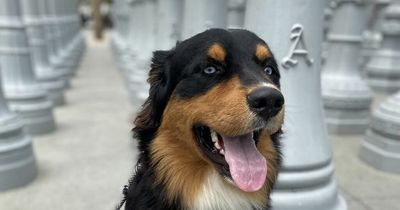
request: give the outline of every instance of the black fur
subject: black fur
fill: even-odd
[[[154,52],[148,81],[150,85],[149,97],[144,104],[141,111],[135,121],[134,136],[139,141],[138,148],[140,152],[137,170],[130,181],[126,196],[125,210],[143,210],[172,209],[177,210],[182,209],[179,201],[169,204],[164,200],[165,187],[161,185],[155,185],[155,174],[153,169],[150,164],[149,146],[156,134],[162,118],[163,112],[168,102],[169,98],[173,95],[184,98],[189,98],[206,92],[215,85],[222,81],[227,79],[234,75],[238,75],[242,84],[249,85],[264,80],[269,80],[279,87],[279,74],[276,62],[273,57],[263,62],[258,61],[254,56],[254,51],[256,44],[262,43],[267,44],[254,34],[245,30],[233,30],[229,31],[221,29],[211,29],[197,35],[187,40],[177,43],[176,47],[168,51],[158,51]],[[222,63],[208,58],[205,52],[215,42],[221,43],[227,52],[226,61]],[[211,65],[221,71],[216,76],[205,75],[202,71],[204,68]],[[281,131],[271,136],[275,147],[279,152],[279,138]],[[273,75],[265,75],[264,70],[266,65],[272,66],[274,70]],[[281,160],[280,155],[277,160],[280,165]]]
[[[154,169],[149,166],[149,162],[147,162],[143,159],[139,159],[137,168],[136,173],[129,183],[129,187],[127,192],[126,199],[125,210],[147,210],[178,209],[176,210],[182,209],[180,203],[176,202],[172,204],[169,204],[163,200],[164,188],[162,185],[154,185],[155,181],[154,173]]]

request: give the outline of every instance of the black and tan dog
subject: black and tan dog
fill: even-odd
[[[284,99],[280,90],[280,75],[274,58],[266,43],[254,34],[245,30],[233,30],[211,29],[185,40],[169,51],[155,51],[148,80],[151,85],[149,96],[135,122],[134,134],[139,141],[140,154],[137,170],[126,193],[126,210],[162,209],[217,210],[269,209],[269,195],[276,179],[280,163],[279,140],[284,112]]]

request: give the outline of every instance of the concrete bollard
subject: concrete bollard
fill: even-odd
[[[152,51],[154,50],[155,46],[155,42],[156,20],[155,16],[156,12],[156,0],[143,0],[140,4],[142,5],[138,8],[142,8],[142,18],[146,21],[139,21],[138,27],[135,32],[137,32],[142,29],[142,33],[138,33],[139,37],[138,36],[138,41],[135,47],[139,52],[136,57],[135,62],[137,67],[142,70],[145,68],[147,69],[150,63],[150,59],[152,55]]]
[[[71,74],[70,69],[66,68],[61,68],[60,64],[62,61],[60,55],[60,34],[58,30],[59,29],[57,25],[58,23],[57,17],[57,13],[55,10],[56,5],[55,4],[55,0],[39,0],[39,4],[41,12],[44,16],[43,19],[45,31],[45,36],[48,43],[49,58],[51,66],[57,73],[61,75],[60,79],[66,84],[66,87],[70,87],[70,80]]]
[[[373,113],[370,126],[361,144],[359,155],[361,160],[379,170],[395,173],[400,173],[400,101],[400,91],[399,91],[380,105]]]
[[[78,14],[78,8],[79,2],[76,0],[70,0],[68,1],[64,1],[60,2],[60,7],[65,7],[64,14],[65,18],[63,24],[64,25],[62,34],[63,40],[63,44],[66,49],[63,54],[64,66],[71,68],[73,73],[74,74],[81,59],[84,51],[84,38],[80,31],[80,18]]]
[[[180,40],[181,34],[180,35],[182,25],[183,5],[183,0],[158,0],[156,4],[157,4],[157,8],[156,15],[157,19],[156,24],[157,22],[156,30],[155,35],[156,33],[155,45],[158,50],[168,50],[175,46],[176,42]]]
[[[243,28],[244,22],[244,14],[245,10],[246,0],[229,0],[228,5],[228,18],[227,20],[228,28]]]
[[[129,49],[124,52],[127,52],[120,57],[124,65],[121,69],[127,81],[127,86],[129,91],[132,104],[138,104],[145,100],[148,96],[149,86],[146,81],[148,76],[148,72],[150,67],[150,60],[152,55],[152,51],[164,49],[165,50],[172,48],[180,38],[182,14],[182,0],[167,0],[157,1],[151,0],[137,1],[130,1],[131,10],[130,15],[130,25],[128,41]],[[144,23],[142,17],[146,17],[146,21]]]
[[[124,0],[121,4],[121,18],[121,24],[125,24],[124,29],[121,28],[121,34],[119,39],[126,44],[120,47],[119,56],[119,65],[121,72],[125,77],[125,78],[129,83],[128,76],[137,69],[132,69],[132,68],[138,56],[142,53],[140,48],[141,42],[145,36],[146,31],[142,30],[143,20],[140,18],[144,16],[144,4],[143,0],[134,0],[130,1]],[[123,16],[128,14],[128,18]],[[123,20],[122,18],[127,18]]]
[[[365,68],[365,72],[368,78],[369,85],[374,91],[386,94],[393,93],[400,89],[400,2],[396,0],[390,6],[386,8],[381,18],[383,18],[380,29],[382,36],[382,41],[380,49],[373,52]]]
[[[86,50],[86,40],[81,30],[82,25],[80,15],[78,11],[80,3],[81,2],[77,0],[73,0],[75,1],[72,1],[71,10],[74,17],[72,22],[71,25],[72,31],[71,29],[72,34],[75,34],[73,42],[77,44],[75,44],[71,45],[74,46],[73,51],[73,53],[76,53],[76,57],[75,61],[77,65],[75,67],[75,71],[77,70],[78,65],[81,61]]]
[[[367,28],[364,32],[364,38],[362,53],[362,60],[361,64],[362,68],[362,73],[364,73],[364,71],[365,67],[368,62],[370,57],[372,56],[375,51],[379,49],[381,41],[382,41],[382,35],[380,29],[383,20],[384,10],[390,3],[391,0],[373,0],[373,5],[370,12],[370,16],[368,19],[368,23]]]
[[[67,0],[69,1],[61,0],[53,0],[52,9],[53,29],[55,32],[56,38],[57,54],[57,58],[55,64],[56,68],[62,69],[66,72],[68,77],[72,77],[76,68],[76,59],[73,58],[73,53],[74,45],[73,41],[75,36],[75,32],[70,32],[75,30],[71,24],[72,22],[76,21],[77,17],[73,14],[71,14],[73,9],[71,7],[71,3],[73,6],[74,0]]]
[[[331,21],[333,14],[333,10],[330,4],[332,0],[325,0],[324,9],[324,14],[323,31],[323,40],[326,41],[326,37],[329,31],[329,29],[331,25]]]
[[[54,45],[54,55],[51,60],[52,63],[57,70],[63,72],[64,80],[69,80],[74,74],[78,63],[82,55],[84,48],[84,39],[80,32],[80,19],[77,13],[78,11],[78,2],[75,0],[63,1],[65,0],[46,0],[47,13],[51,30],[50,35],[52,38]]]
[[[333,13],[331,20],[331,26],[327,35],[328,49],[326,62],[321,76],[322,93],[325,111],[325,117],[329,132],[333,134],[360,134],[364,133],[368,125],[370,107],[372,100],[371,92],[367,84],[360,76],[361,53],[363,40],[363,33],[366,28],[368,19],[366,17],[369,12],[370,4],[366,1],[360,1],[356,0],[348,1],[344,1],[332,0],[331,5]]]
[[[149,86],[146,81],[150,65],[150,62],[153,50],[155,50],[155,36],[157,21],[156,17],[157,5],[155,0],[139,0],[137,1],[132,1],[131,3],[133,11],[131,18],[130,30],[128,42],[131,47],[128,54],[124,56],[125,61],[122,63],[127,63],[122,67],[126,69],[122,71],[126,74],[127,83],[131,101],[134,104],[140,104],[148,97]]]
[[[19,1],[11,0],[6,0],[0,2],[0,65],[2,66],[3,80],[3,88],[5,96],[9,103],[10,108],[14,111],[20,114],[21,117],[28,133],[33,134],[38,134],[47,133],[55,130],[55,125],[52,108],[52,104],[49,100],[43,87],[39,85],[35,79],[32,65],[30,52],[26,30],[22,21]]]
[[[228,1],[229,0],[206,0],[198,1],[188,0],[184,0],[183,15],[183,23],[181,35],[182,35],[182,39],[186,39],[209,28],[227,28]]]
[[[331,0],[325,0],[324,11],[323,33],[323,35],[322,51],[321,60],[321,65],[324,66],[324,65],[328,56],[328,47],[329,45],[327,41],[327,34],[328,34],[331,22],[332,14],[333,16],[333,11],[330,5]]]
[[[127,80],[127,84],[130,95],[131,103],[137,105],[144,101],[148,96],[149,86],[147,82],[148,72],[150,68],[150,60],[152,55],[152,51],[157,50],[167,50],[172,48],[180,38],[182,16],[182,0],[176,0],[140,1],[136,0],[130,2],[131,7],[130,28],[128,43],[130,47],[122,57],[122,60],[125,65],[122,72]],[[153,16],[157,19],[146,18],[148,22],[143,22],[142,16],[143,17],[147,15]],[[156,27],[146,26],[148,24],[155,24]]]
[[[134,15],[136,14],[130,11],[130,6],[127,0],[115,0],[113,4],[114,24],[114,29],[112,35],[112,46],[115,57],[116,63],[120,70],[123,65],[120,59],[122,55],[124,55],[126,50],[129,49],[129,45],[127,44],[128,34],[129,36],[128,30],[131,30],[131,26],[129,26],[130,19],[130,15]],[[132,2],[136,2],[134,1],[132,0]]]
[[[321,46],[323,35],[323,19],[324,1],[306,0],[299,1],[287,0],[248,0],[246,6],[245,27],[253,31],[266,40],[273,52],[280,66],[282,78],[281,82],[286,104],[286,116],[283,130],[285,135],[282,140],[283,166],[278,177],[278,182],[272,196],[272,209],[277,210],[342,210],[347,209],[344,199],[339,195],[333,174],[334,170],[330,145],[327,138],[325,125],[323,121],[322,102],[320,91]]]
[[[116,42],[116,36],[118,36],[118,32],[119,32],[117,29],[119,25],[117,15],[118,11],[117,7],[118,3],[118,0],[114,0],[110,8],[110,18],[113,24],[113,30],[110,31],[110,46],[112,54],[114,61],[116,58],[117,51]],[[80,9],[81,11],[81,8]]]
[[[129,2],[125,0],[127,4],[126,4],[125,8],[121,10],[121,19],[123,14],[129,14],[129,20],[120,19],[122,23],[120,24],[127,24],[124,30],[121,29],[124,34],[123,36],[120,36],[120,40],[125,42],[125,46],[122,46],[119,51],[119,68],[124,79],[127,87],[131,104],[136,105],[141,102],[140,101],[137,96],[137,91],[138,93],[140,88],[146,81],[146,72],[139,69],[137,66],[136,60],[141,52],[139,46],[140,48],[140,43],[145,35],[145,31],[141,29],[142,19],[139,17],[143,17],[145,15],[143,10],[144,2],[141,0],[129,1]],[[129,7],[129,10],[125,9]]]
[[[37,171],[35,158],[31,142],[31,138],[26,135],[23,129],[23,125],[19,117],[8,109],[7,103],[3,95],[1,81],[1,75],[0,77],[0,191],[3,191],[26,185],[36,177]]]
[[[48,59],[51,67],[55,72],[56,70],[52,64],[52,61],[56,55],[56,48],[54,44],[54,37],[52,34],[51,24],[51,20],[48,13],[48,9],[47,0],[38,0],[39,13],[41,14],[42,24],[43,24],[44,36],[43,38],[46,43],[48,54]],[[63,80],[63,81],[67,82],[64,80]],[[58,72],[61,73],[63,72]]]
[[[49,57],[47,49],[47,43],[45,39],[45,33],[43,25],[43,20],[39,8],[39,0],[21,0],[21,9],[23,17],[24,23],[26,25],[29,42],[31,49],[32,60],[34,65],[34,70],[36,78],[43,87],[47,90],[49,98],[55,106],[63,105],[65,102],[64,93],[64,89],[66,85],[64,81],[60,79],[61,75],[57,72],[50,66]]]
[[[119,17],[120,11],[119,5],[122,0],[114,0],[111,6],[111,16],[110,16],[113,23],[113,29],[110,33],[110,45],[114,61],[118,67],[119,62],[116,61],[119,59],[119,50],[122,45],[120,40],[120,36],[121,26]]]

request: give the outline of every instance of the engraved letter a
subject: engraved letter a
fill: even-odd
[[[297,60],[293,57],[296,55],[305,57],[307,64],[309,65],[313,64],[314,60],[309,57],[309,54],[304,41],[303,32],[303,26],[299,24],[295,24],[292,28],[291,30],[290,39],[292,40],[292,44],[289,50],[289,51],[288,55],[283,58],[281,63],[283,67],[287,69],[298,64],[298,60]]]

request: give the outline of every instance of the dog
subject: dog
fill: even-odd
[[[187,210],[225,210],[270,209],[269,196],[276,180],[281,163],[280,140],[284,115],[284,98],[280,90],[280,75],[276,61],[266,42],[250,31],[238,29],[227,30],[221,29],[209,29],[177,44],[173,49],[166,51],[154,51],[148,81],[150,85],[149,95],[135,121],[134,136],[138,141],[139,156],[135,174],[125,190],[125,210],[156,210],[160,209]]]

